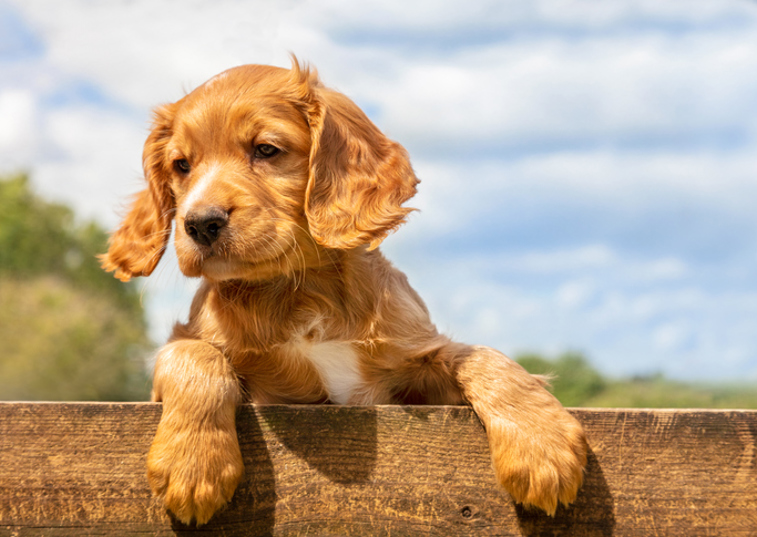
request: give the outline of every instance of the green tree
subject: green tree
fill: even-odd
[[[96,256],[106,249],[107,233],[95,223],[78,223],[72,210],[63,205],[48,202],[33,193],[26,176],[21,175],[0,181],[0,400],[141,400],[147,397],[149,384],[144,369],[144,357],[150,349],[139,291],[134,285],[125,285],[100,269]]]
[[[582,406],[589,400],[606,390],[607,383],[600,373],[592,367],[588,360],[580,353],[569,352],[562,355],[552,362],[536,354],[527,354],[519,356],[517,360],[529,373],[544,375],[549,378],[553,394],[566,406]]]

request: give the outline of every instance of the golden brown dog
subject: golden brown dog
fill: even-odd
[[[163,254],[175,219],[175,242],[180,268],[186,276],[203,278],[186,324],[177,324],[170,340],[159,352],[154,374],[153,400],[163,402],[163,414],[148,457],[148,478],[153,491],[181,521],[203,523],[230,500],[244,472],[235,426],[235,410],[240,403],[437,404],[471,404],[487,430],[496,477],[517,502],[554,514],[558,504],[573,502],[581,483],[588,450],[581,426],[536,379],[497,350],[453,342],[438,333],[423,302],[400,273],[375,249],[385,236],[403,223],[410,210],[401,205],[414,195],[418,183],[403,147],[385,137],[351,100],[319,83],[316,73],[294,61],[292,70],[258,65],[241,66],[217,75],[179,101],[157,109],[153,127],[143,150],[147,187],[137,197],[102,259],[104,267],[123,280],[150,274]]]

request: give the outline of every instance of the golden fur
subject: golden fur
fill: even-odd
[[[517,502],[554,514],[558,504],[573,501],[582,482],[588,448],[581,427],[538,380],[498,351],[453,342],[437,332],[421,299],[376,247],[411,211],[401,205],[415,194],[417,181],[404,148],[386,138],[350,99],[321,85],[315,73],[293,61],[292,70],[256,65],[238,67],[220,74],[175,103],[158,108],[143,154],[147,189],[139,194],[119,229],[113,235],[102,265],[122,280],[151,274],[164,251],[175,219],[175,242],[180,268],[189,277],[203,277],[186,324],[177,324],[169,342],[159,352],[154,375],[153,400],[163,402],[163,415],[148,457],[148,479],[154,492],[181,521],[204,523],[231,498],[244,472],[235,426],[235,409],[240,403],[471,404],[487,430],[496,476]]]

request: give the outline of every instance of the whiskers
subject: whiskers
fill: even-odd
[[[174,222],[174,218],[178,209],[174,206],[173,206],[161,212],[160,217],[164,219],[167,218]]]
[[[292,217],[269,217],[270,220],[276,222],[284,222],[289,226],[284,229],[290,239],[290,246],[294,251],[297,263],[296,266],[287,256],[288,269],[287,276],[295,278],[295,289],[299,288],[299,285],[303,283],[307,273],[308,265],[305,251],[301,242],[303,240],[309,243],[308,251],[315,255],[316,260],[315,266],[319,268],[329,266],[341,275],[340,267],[333,256],[328,256],[324,259],[322,255],[323,248],[318,243],[312,236],[309,229],[298,223]],[[285,207],[273,207],[270,209],[281,209]]]

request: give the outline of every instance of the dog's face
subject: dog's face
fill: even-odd
[[[393,229],[402,223],[410,210],[400,206],[415,193],[416,179],[403,147],[387,139],[349,99],[322,86],[314,74],[295,63],[291,70],[257,65],[243,66],[221,73],[177,102],[157,109],[153,127],[144,148],[145,176],[150,186],[139,195],[120,228],[113,235],[108,253],[103,256],[103,266],[124,280],[151,273],[163,253],[175,217],[176,247],[181,270],[188,276],[203,276],[212,280],[240,279],[257,280],[294,272],[323,263],[323,249],[351,249],[367,243],[374,247]]]
[[[279,97],[273,89],[287,81],[288,71],[242,68],[221,74],[187,96],[173,111],[171,135],[167,143],[157,142],[155,148],[148,146],[146,152],[158,151],[162,158],[159,180],[168,182],[175,202],[175,242],[180,268],[188,276],[205,276],[212,279],[257,279],[269,277],[293,268],[319,262],[315,244],[309,237],[307,220],[304,213],[311,140],[307,118],[293,102]]]

